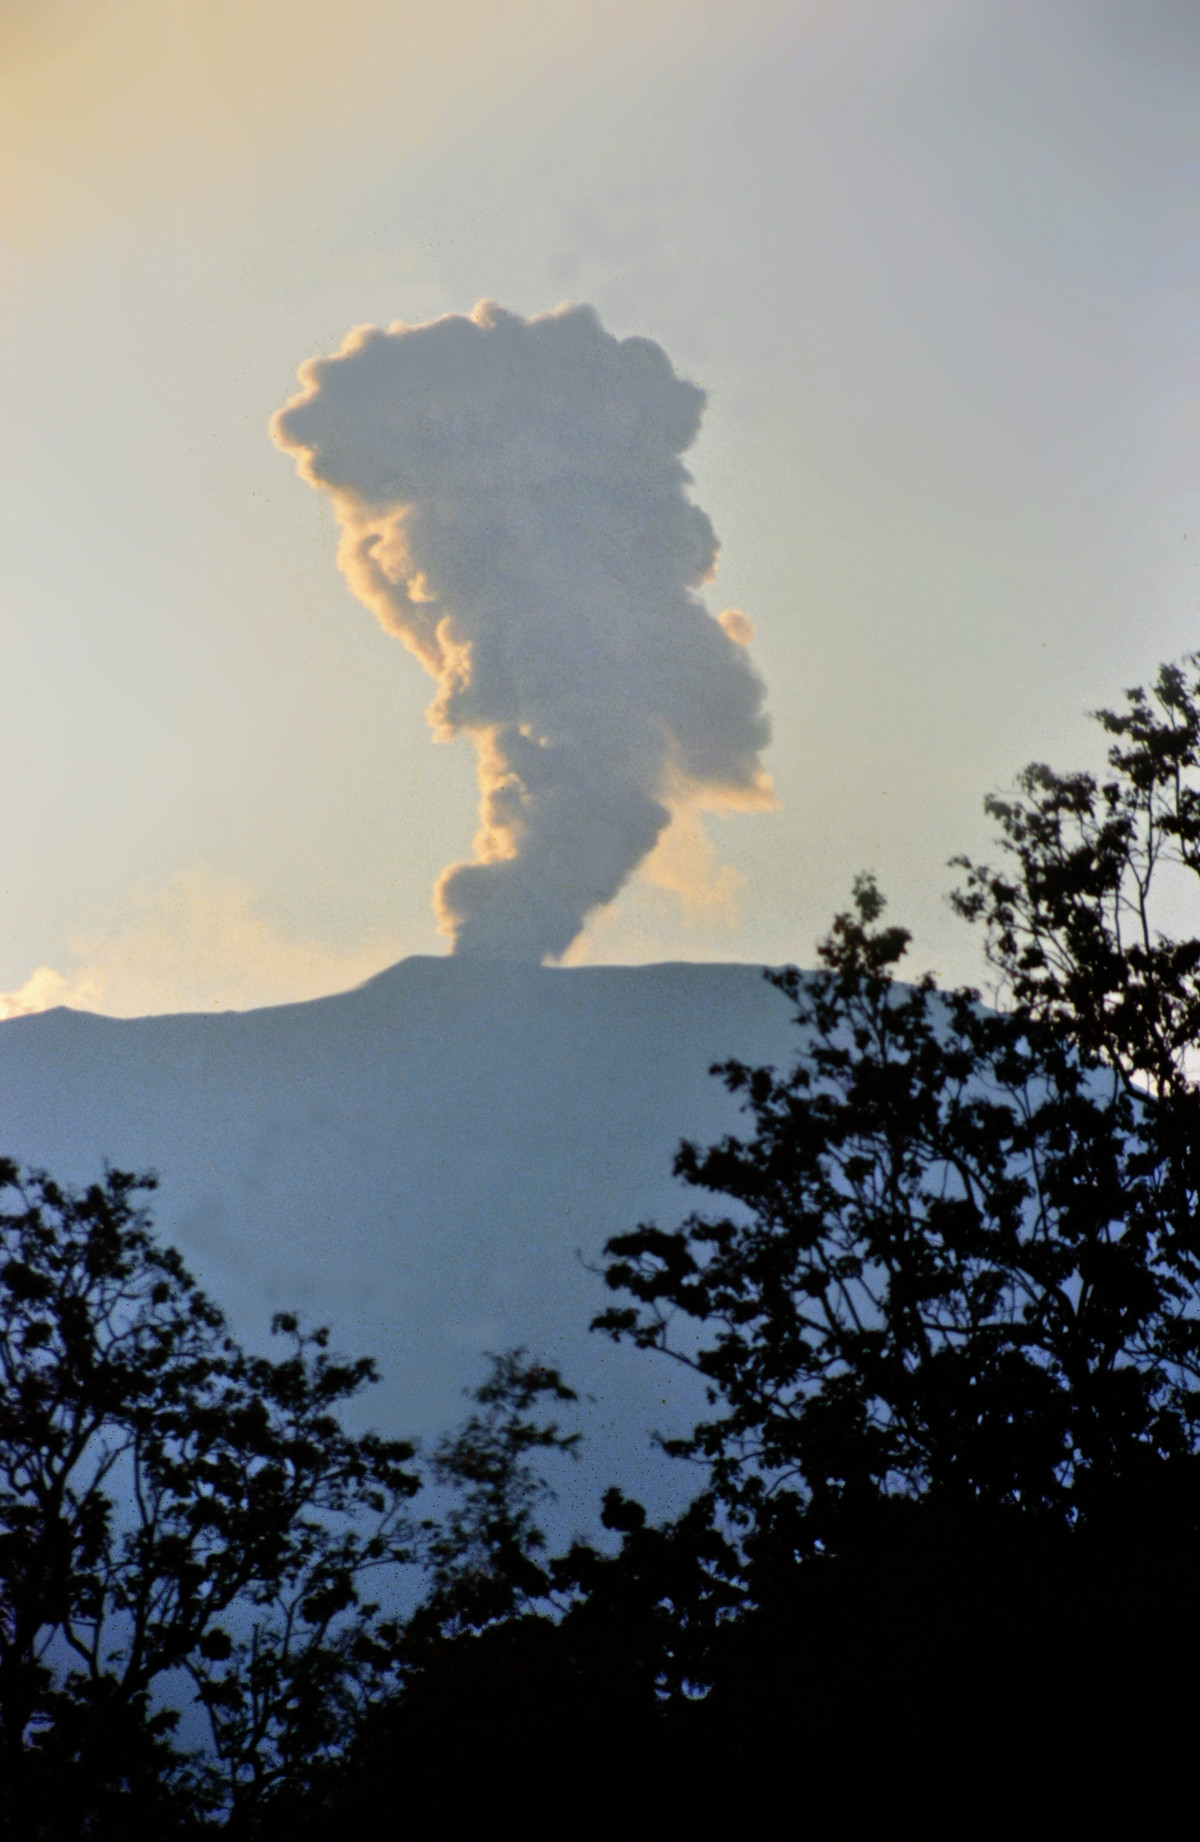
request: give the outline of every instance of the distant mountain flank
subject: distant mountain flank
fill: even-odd
[[[648,1218],[672,1224],[699,1201],[670,1174],[679,1138],[709,1139],[738,1125],[737,1105],[708,1071],[714,1060],[789,1063],[799,1043],[790,1005],[754,965],[685,963],[550,970],[470,958],[409,958],[341,996],[247,1012],[112,1019],[61,1008],[0,1023],[0,1152],[79,1184],[110,1165],[160,1174],[155,1221],[247,1341],[262,1343],[272,1311],[298,1306],[309,1321],[330,1323],[337,1349],[376,1356],[384,1382],[365,1399],[364,1416],[393,1432],[432,1433],[458,1417],[461,1389],[482,1375],[481,1351],[523,1344],[595,1399],[583,1412],[590,1459],[580,1476],[640,1486],[648,1431],[689,1418],[698,1394],[686,1373],[587,1333],[608,1295],[589,1268],[609,1236]]]

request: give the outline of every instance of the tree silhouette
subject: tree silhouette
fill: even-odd
[[[468,1393],[475,1406],[464,1422],[437,1442],[428,1458],[431,1480],[451,1493],[443,1512],[422,1521],[422,1554],[430,1591],[408,1627],[408,1644],[419,1644],[424,1634],[435,1632],[440,1640],[554,1603],[552,1582],[542,1559],[547,1540],[536,1518],[540,1507],[552,1500],[555,1493],[533,1460],[547,1451],[577,1457],[580,1432],[562,1433],[556,1421],[540,1420],[535,1413],[544,1401],[573,1404],[578,1398],[555,1369],[530,1361],[524,1348],[490,1356],[490,1376]]]
[[[704,1497],[673,1525],[652,1527],[641,1506],[609,1488],[604,1497],[602,1524],[620,1542],[615,1554],[578,1539],[567,1552],[547,1556],[536,1514],[554,1494],[541,1468],[547,1454],[576,1452],[578,1437],[542,1414],[576,1398],[557,1373],[515,1350],[491,1358],[488,1378],[469,1393],[474,1407],[460,1428],[440,1439],[431,1456],[434,1477],[453,1494],[422,1526],[429,1589],[399,1638],[399,1687],[369,1712],[342,1763],[294,1799],[285,1792],[267,1809],[268,1835],[285,1833],[295,1841],[387,1830],[396,1821],[399,1770],[403,1771],[403,1813],[408,1824],[444,1824],[450,1809],[458,1826],[545,1828],[629,1823],[635,1797],[639,1822],[676,1822],[691,1809],[700,1817],[702,1784],[690,1785],[695,1738],[673,1718],[675,1699],[686,1696],[697,1656],[707,1656],[714,1621],[741,1598],[731,1576],[732,1556]]]
[[[1162,667],[1152,688],[1127,691],[1125,710],[1096,712],[1098,725],[1111,737],[1107,775],[1061,774],[1035,763],[1019,775],[1017,795],[988,797],[984,807],[999,826],[1004,859],[1000,870],[956,858],[968,879],[953,899],[961,915],[986,927],[988,956],[1020,1011],[1050,1022],[1060,1034],[1122,1076],[1141,1095],[1195,1101],[1195,1051],[1200,1038],[1200,937],[1174,934],[1187,917],[1200,879],[1200,653]]]
[[[694,1215],[674,1232],[646,1226],[609,1242],[608,1283],[636,1301],[603,1314],[598,1326],[697,1369],[722,1410],[674,1449],[704,1459],[736,1523],[803,1511],[803,1548],[825,1553],[843,1524],[894,1498],[960,1510],[1015,1511],[1047,1528],[1077,1529],[1175,1487],[1187,1498],[1199,1482],[1196,1413],[1200,1375],[1200,1273],[1142,1095],[1029,1012],[985,1010],[974,991],[940,993],[929,979],[903,986],[892,977],[908,935],[877,925],[883,902],[867,878],[821,950],[823,972],[775,976],[795,1003],[804,1049],[788,1074],[727,1063],[722,1074],[753,1113],[754,1135],[681,1150],[676,1169],[686,1180],[739,1206],[718,1216]]]
[[[1123,1797],[1140,1815],[1180,1793],[1199,1702],[1191,1661],[1200,1633],[1192,1583],[1200,1563],[1200,1124],[1194,1062],[1200,1018],[1200,942],[1185,927],[1189,881],[1200,869],[1200,679],[1194,658],[1098,719],[1112,739],[1107,778],[1029,768],[1015,796],[989,800],[1006,854],[1001,871],[967,862],[958,911],[982,925],[1001,984],[993,999],[895,978],[909,936],[882,923],[882,898],[868,877],[822,947],[818,973],[772,975],[796,1007],[801,1050],[787,1072],[727,1063],[717,1071],[744,1102],[751,1129],[708,1147],[682,1146],[676,1171],[720,1203],[669,1231],[649,1223],[609,1241],[605,1278],[627,1300],[600,1314],[598,1329],[693,1368],[706,1383],[710,1414],[671,1450],[707,1467],[718,1522],[739,1555],[740,1605],[713,1629],[702,1669],[708,1757],[735,1758],[782,1796],[798,1753],[884,1810],[899,1795],[1013,1820],[1022,1798],[1110,1820]]]
[[[417,1487],[408,1443],[346,1435],[334,1410],[373,1378],[372,1363],[331,1361],[325,1331],[303,1334],[290,1316],[274,1322],[293,1350],[280,1362],[244,1353],[172,1251],[155,1244],[138,1196],[154,1184],[119,1172],[78,1194],[3,1163],[0,1223],[0,1717],[8,1833],[22,1837],[185,1833],[210,1811],[235,1820],[281,1781],[294,1782],[342,1745],[366,1698],[390,1678],[396,1629],[361,1597],[367,1576],[411,1557],[406,1502]],[[169,1744],[181,1708],[195,1700],[206,1718],[208,1746],[187,1752]]]

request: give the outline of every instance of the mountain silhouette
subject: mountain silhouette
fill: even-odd
[[[105,1165],[160,1174],[154,1221],[248,1343],[264,1346],[272,1311],[297,1307],[309,1322],[329,1322],[337,1349],[376,1356],[383,1382],[365,1397],[360,1416],[389,1432],[430,1436],[460,1417],[462,1389],[482,1377],[482,1352],[520,1345],[561,1370],[583,1395],[584,1463],[572,1471],[562,1513],[578,1517],[613,1480],[664,1508],[687,1497],[692,1480],[649,1454],[650,1430],[681,1430],[695,1419],[700,1394],[688,1374],[587,1332],[609,1295],[586,1263],[597,1259],[607,1238],[649,1218],[671,1226],[697,1201],[671,1174],[681,1136],[707,1141],[738,1124],[735,1102],[708,1070],[716,1058],[788,1063],[798,1043],[790,1005],[755,966],[728,963],[544,969],[470,959],[411,957],[344,995],[255,1011],[113,1019],[59,1008],[0,1025],[0,1152],[75,1184],[93,1179]]]

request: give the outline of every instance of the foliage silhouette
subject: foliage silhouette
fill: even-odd
[[[1046,1021],[1088,1056],[1100,1059],[1140,1094],[1186,1102],[1185,1115],[1194,1128],[1196,1043],[1200,1042],[1200,937],[1176,938],[1170,929],[1185,919],[1200,873],[1200,653],[1162,667],[1152,688],[1127,691],[1125,710],[1096,712],[1096,721],[1114,740],[1108,752],[1108,775],[1060,774],[1034,763],[1018,778],[1018,796],[990,796],[984,806],[998,824],[1005,862],[1000,871],[959,857],[967,885],[952,898],[961,915],[986,927],[988,956],[1018,1010]]]
[[[751,1133],[679,1152],[677,1174],[725,1204],[668,1232],[647,1224],[608,1243],[607,1281],[628,1299],[599,1316],[597,1328],[694,1368],[706,1381],[710,1415],[672,1449],[708,1468],[718,1516],[739,1553],[741,1607],[712,1631],[703,1708],[716,1744],[778,1777],[802,1734],[807,1757],[855,1777],[860,1809],[869,1770],[882,1811],[900,1794],[1013,1821],[1022,1799],[1110,1821],[1122,1799],[1140,1816],[1182,1794],[1199,1701],[1191,1662],[1200,1634],[1192,1584],[1200,1563],[1200,1123],[1194,1061],[1200,1017],[1200,941],[1180,929],[1191,877],[1200,870],[1200,678],[1194,657],[1098,720],[1112,740],[1106,779],[1028,768],[1014,797],[989,800],[1006,855],[1002,872],[967,862],[957,910],[982,926],[1001,986],[990,1009],[974,993],[895,981],[909,936],[882,924],[882,897],[866,877],[822,948],[819,973],[773,975],[795,1004],[803,1048],[789,1073],[729,1063],[717,1071],[745,1102]]]
[[[553,1495],[538,1462],[549,1452],[574,1454],[577,1439],[538,1411],[574,1397],[555,1371],[530,1363],[519,1349],[491,1359],[491,1376],[470,1394],[479,1409],[434,1450],[438,1477],[462,1490],[462,1501],[424,1524],[431,1588],[400,1637],[400,1687],[369,1712],[343,1763],[294,1798],[285,1791],[265,1811],[267,1835],[286,1834],[295,1842],[378,1829],[385,1834],[397,1819],[397,1764],[414,1767],[402,1790],[405,1822],[444,1823],[451,1809],[458,1824],[545,1825],[630,1823],[630,1797],[636,1795],[640,1821],[675,1821],[690,1807],[693,1734],[673,1716],[719,1613],[738,1601],[729,1545],[713,1525],[711,1500],[703,1496],[674,1524],[655,1529],[640,1506],[611,1487],[605,1495],[601,1521],[621,1541],[616,1553],[603,1553],[583,1540],[546,1560],[532,1510]]]
[[[533,1462],[534,1455],[551,1451],[577,1457],[580,1432],[563,1433],[556,1422],[539,1420],[534,1413],[543,1400],[573,1404],[578,1398],[555,1369],[529,1361],[523,1348],[491,1356],[488,1379],[468,1392],[476,1407],[458,1429],[440,1438],[430,1455],[431,1480],[452,1493],[445,1511],[422,1521],[422,1554],[430,1592],[408,1626],[407,1645],[419,1645],[425,1632],[436,1632],[439,1640],[553,1603],[552,1581],[540,1559],[547,1541],[535,1518],[540,1505],[552,1500],[555,1493]]]
[[[786,1511],[805,1552],[827,1552],[840,1526],[894,1497],[977,1511],[1007,1511],[1069,1530],[1174,1491],[1189,1500],[1199,1478],[1200,1265],[1141,1095],[1028,1012],[984,1010],[973,991],[939,993],[930,979],[902,986],[891,976],[909,937],[877,925],[883,901],[865,877],[821,950],[823,972],[776,974],[806,1035],[801,1056],[789,1074],[725,1064],[727,1086],[746,1095],[756,1131],[702,1150],[685,1144],[675,1167],[687,1181],[740,1206],[715,1218],[696,1214],[674,1232],[646,1226],[609,1242],[608,1283],[636,1301],[601,1315],[598,1327],[695,1367],[724,1411],[674,1448],[709,1463],[717,1492],[738,1524]],[[708,1341],[677,1336],[680,1322],[702,1327]]]
[[[417,1487],[410,1444],[344,1433],[334,1411],[374,1377],[371,1362],[337,1363],[326,1354],[327,1332],[304,1333],[285,1315],[274,1326],[293,1346],[281,1362],[244,1353],[172,1251],[156,1245],[138,1196],[154,1184],[119,1172],[79,1194],[3,1164],[0,1224],[0,1713],[7,1829],[16,1836],[183,1834],[210,1811],[235,1821],[281,1779],[295,1780],[338,1747],[393,1667],[395,1628],[361,1597],[368,1576],[411,1557],[407,1502]],[[209,1745],[188,1752],[168,1744],[182,1705],[194,1698],[206,1717]]]

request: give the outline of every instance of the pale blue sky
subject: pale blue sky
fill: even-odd
[[[858,868],[874,867],[926,965],[970,976],[976,943],[945,910],[949,855],[986,846],[981,796],[1033,756],[1071,765],[1094,749],[1083,713],[1199,640],[1200,132],[1195,115],[1200,26],[1189,0],[880,0],[831,4],[573,0],[346,0],[337,9],[290,0],[10,0],[0,10],[0,607],[6,717],[0,735],[0,993],[46,969],[36,993],[121,1011],[275,1001],[339,987],[408,952],[441,952],[429,892],[444,864],[469,852],[477,804],[469,745],[433,746],[422,715],[434,686],[352,598],[336,572],[333,515],[267,440],[267,418],[295,388],[295,366],[364,321],[423,320],[490,296],[523,314],[586,299],[614,333],[650,335],[710,396],[691,471],[724,548],[709,604],[748,612],[774,724],[775,812],[705,818],[715,854],[685,834],[590,927],[580,949],[589,959],[807,959]]]

